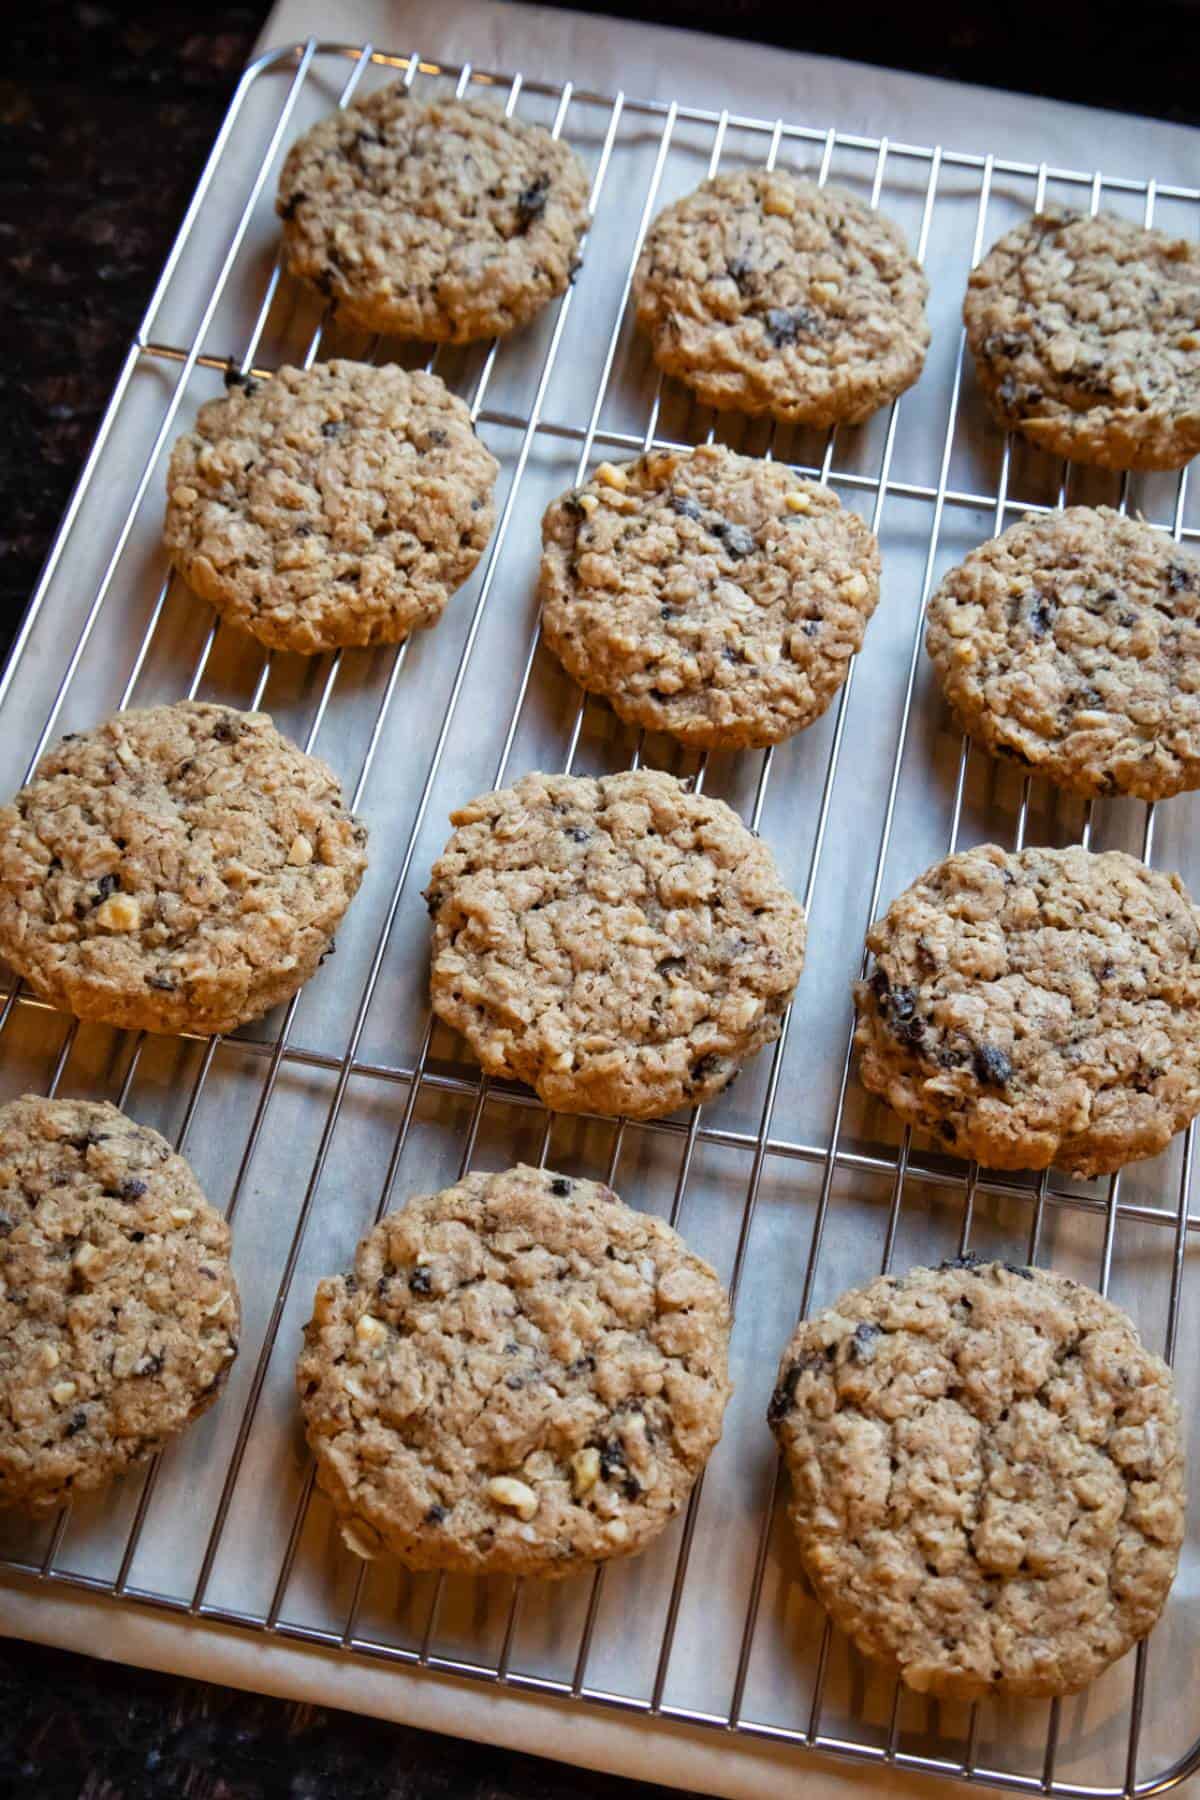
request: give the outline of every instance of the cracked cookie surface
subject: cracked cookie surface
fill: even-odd
[[[160,1135],[106,1104],[27,1097],[0,1107],[0,1504],[36,1513],[53,1510],[152,1455],[218,1398],[236,1353],[240,1318],[238,1293],[229,1265],[229,1228],[205,1199],[191,1169]]]
[[[340,322],[404,337],[463,343],[511,331],[525,324],[566,288],[575,270],[580,239],[587,226],[589,189],[587,173],[575,151],[542,128],[476,102],[415,103],[400,83],[351,104],[317,124],[291,148],[281,171],[276,210],[281,218],[289,268],[316,286],[333,305]]]
[[[168,1032],[224,1033],[289,998],[314,973],[366,869],[365,827],[347,812],[333,771],[283,738],[267,716],[203,702],[181,703],[121,714],[86,732],[68,735],[42,759],[30,783],[0,810],[0,952],[39,996],[65,1011],[124,1028]]]
[[[604,463],[587,484],[554,501],[544,517],[540,593],[546,639],[572,676],[590,691],[601,693],[628,722],[707,748],[763,747],[781,741],[819,717],[841,686],[879,596],[878,544],[867,526],[826,487],[798,478],[785,466],[711,445],[686,453],[652,452],[618,468]]]
[[[929,604],[927,648],[962,728],[994,754],[1007,753],[1062,786],[1090,795],[1123,793],[1154,801],[1200,786],[1200,562],[1183,552],[1170,536],[1107,508],[1072,507],[1060,514],[1027,516],[999,537],[979,547],[945,577]]]
[[[908,1123],[931,1133],[942,1147],[991,1167],[1040,1169],[1054,1164],[1088,1177],[1158,1153],[1200,1109],[1200,916],[1179,878],[1151,869],[1123,852],[1030,848],[1015,853],[987,844],[938,862],[898,897],[867,935],[875,970],[856,987],[861,1079]]]
[[[817,426],[861,422],[918,380],[930,337],[925,311],[928,284],[897,226],[841,188],[820,186],[778,170],[750,169],[716,175],[665,209],[652,224],[635,272],[637,322],[650,337],[658,366],[687,383],[705,404]]]
[[[963,314],[980,384],[998,421],[1057,455],[1113,469],[1175,469],[1200,450],[1200,245],[1105,214],[1090,216],[1051,206],[1002,236],[970,274]]]
[[[434,867],[426,897],[433,920],[432,1001],[439,1016],[464,1035],[488,1074],[526,1081],[553,1110],[649,1118],[710,1099],[730,1084],[744,1060],[776,1037],[803,964],[805,911],[786,889],[770,851],[723,802],[693,793],[670,774],[640,770],[599,778],[531,774],[508,789],[483,795],[452,815],[455,831]]]
[[[1183,1461],[1171,1374],[1165,1363],[1142,1346],[1127,1314],[1092,1290],[1042,1269],[979,1261],[969,1254],[939,1267],[879,1278],[798,1327],[783,1356],[768,1416],[792,1476],[790,1516],[816,1596],[863,1653],[886,1664],[915,1690],[965,1700],[994,1695],[1045,1697],[1076,1692],[1127,1651],[1158,1619],[1174,1576],[1185,1522]]]
[[[297,1386],[319,1483],[332,1499],[348,1548],[364,1558],[388,1551],[413,1568],[559,1577],[587,1563],[640,1552],[679,1510],[718,1440],[731,1387],[728,1371],[729,1308],[718,1277],[663,1221],[633,1211],[604,1185],[523,1166],[499,1174],[473,1174],[438,1194],[416,1198],[385,1218],[359,1245],[353,1273],[320,1282],[297,1368]]]
[[[433,373],[336,360],[306,368],[283,367],[269,380],[235,377],[227,394],[200,407],[194,429],[177,439],[171,455],[164,537],[170,557],[189,585],[234,624],[271,646],[308,654],[336,647],[396,642],[439,619],[451,595],[468,579],[485,547],[494,522],[493,489],[499,466],[475,434],[467,406]]]

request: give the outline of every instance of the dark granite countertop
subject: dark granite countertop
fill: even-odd
[[[125,351],[267,7],[160,3],[121,7],[39,0],[9,32],[0,88],[0,477],[5,495],[0,533],[0,651],[16,626]],[[445,1796],[447,1800],[649,1800],[658,1790],[339,1713],[263,1699],[0,1640],[0,1794],[30,1793],[40,1800],[149,1800],[186,1793],[193,1800],[252,1800],[337,1794],[344,1800]],[[1200,103],[1186,46],[1196,42],[1200,0],[1148,0],[1138,8],[1077,0],[1055,8],[1025,0],[995,10],[860,4],[851,13],[778,8],[769,0],[610,0],[605,10],[718,30],[833,54],[869,54],[877,62],[1197,123]]]

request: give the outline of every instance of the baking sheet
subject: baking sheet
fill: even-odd
[[[528,452],[500,548],[434,632],[416,636],[395,679],[386,656],[348,653],[340,667],[275,658],[265,697],[283,728],[315,744],[355,786],[373,832],[373,867],[329,964],[300,1000],[290,1038],[319,1060],[282,1062],[260,1113],[271,1056],[233,1040],[220,1046],[185,1145],[216,1202],[235,1202],[236,1262],[247,1310],[243,1352],[224,1403],[164,1457],[150,1495],[137,1479],[72,1513],[55,1567],[188,1601],[204,1576],[204,1605],[342,1636],[355,1584],[320,1501],[307,1509],[283,1589],[279,1576],[308,1473],[290,1394],[290,1367],[316,1275],[343,1264],[383,1198],[424,1030],[428,926],[417,894],[453,803],[507,773],[563,764],[576,719],[576,694],[542,652],[508,741],[535,621],[533,587],[541,506],[574,477],[581,441],[492,422],[481,430],[503,465],[502,498]],[[875,887],[886,897],[948,846],[960,749],[920,659],[885,856],[878,867],[920,600],[926,581],[992,530],[992,509],[937,503],[943,489],[992,495],[1003,465],[970,383],[947,447],[948,403],[958,367],[957,307],[979,222],[980,170],[941,168],[928,218],[934,343],[924,381],[903,401],[890,445],[886,417],[836,440],[842,497],[871,517],[885,455],[884,594],[848,699],[835,780],[824,787],[839,724],[835,713],[774,756],[760,824],[798,891],[812,890],[812,945],[779,1078],[751,1229],[742,1239],[748,1173],[771,1077],[769,1053],[704,1118],[721,1135],[696,1142],[680,1226],[727,1277],[745,1252],[734,1352],[738,1394],[699,1507],[660,1697],[666,1709],[727,1715],[774,1458],[761,1416],[804,1278],[848,1032],[847,994]],[[1090,168],[1168,183],[1192,177],[1189,133],[764,51],[519,8],[464,8],[355,19],[353,35],[506,67],[790,119],[816,128],[812,142],[784,143],[780,160],[817,173],[825,126]],[[146,461],[220,384],[214,372],[141,357],[0,715],[0,780],[15,785],[44,728],[81,626],[95,621],[54,720],[55,733],[88,723],[127,695],[140,705],[180,695],[206,649],[210,615],[175,586],[162,598],[161,459]],[[544,421],[587,427],[661,139],[662,120],[630,116],[616,138],[586,264],[558,344],[551,316],[502,351],[488,377],[484,413],[524,421],[539,396]],[[282,68],[256,83],[153,324],[153,341],[239,357],[255,329],[276,242],[269,176],[254,196],[254,172],[295,70]],[[548,1704],[461,1687],[452,1706],[430,1679],[324,1657],[330,1699],[361,1670],[363,1706],[492,1736],[504,1710],[506,1741],[668,1779],[687,1763],[690,1785],[740,1793],[754,1746],[601,1714],[536,1710]],[[214,1677],[306,1692],[315,1653],[206,1626],[80,1604],[74,1597],[0,1590],[0,1626],[170,1664],[197,1657]],[[807,1725],[822,1626],[782,1535],[773,1534],[740,1716],[767,1729]],[[649,1556],[604,1578],[586,1672],[587,1691],[636,1704],[656,1688],[683,1523]],[[893,1122],[850,1087],[841,1144],[862,1159],[834,1176],[813,1305],[877,1270],[894,1192],[890,1174],[869,1164],[896,1144]],[[820,1728],[881,1751],[962,1758],[967,1712],[902,1697],[834,1639]],[[184,1123],[203,1051],[87,1028],[72,1037],[60,1091],[116,1097],[137,1054],[129,1107],[173,1136]],[[1195,1502],[1188,1548],[1169,1614],[1150,1647],[1140,1775],[1165,1770],[1195,1736]],[[439,1032],[431,1049],[441,1087],[422,1086],[392,1198],[454,1178],[476,1113],[470,1062]],[[1120,1778],[1133,1670],[1130,1658],[1060,1714],[1058,1778],[1105,1787]],[[546,1683],[574,1679],[591,1582],[523,1598],[507,1646],[509,1670]],[[445,1662],[497,1662],[509,1631],[511,1585],[446,1583],[429,1645]],[[1166,1226],[1123,1217],[1116,1228],[1112,1290],[1156,1341],[1166,1316],[1174,1238]],[[372,1572],[355,1618],[358,1634],[406,1653],[425,1644],[432,1584],[385,1571]],[[958,1247],[963,1189],[909,1178],[897,1220],[896,1267]],[[1047,1708],[982,1709],[974,1745],[979,1762],[1033,1781],[1045,1757]],[[632,1127],[622,1139],[616,1183],[636,1203],[666,1213],[676,1195],[680,1138]],[[3,1094],[47,1086],[63,1047],[65,1021],[22,1006],[4,1033]],[[597,422],[602,436],[645,432],[654,387],[643,346],[622,329]],[[967,769],[959,841],[1012,840],[1021,779],[974,758]],[[492,1096],[478,1119],[472,1164],[492,1167],[539,1154],[544,1116],[510,1097]],[[1105,1212],[1049,1209],[1043,1256],[1094,1282],[1105,1248]],[[927,214],[931,161],[888,153],[881,201],[916,241]],[[200,694],[247,704],[262,666],[232,634],[219,633],[205,659]],[[316,319],[285,282],[276,292],[256,360],[267,366],[303,351]],[[1153,860],[1200,885],[1191,799],[1157,809]],[[549,1160],[582,1173],[605,1172],[614,1146],[611,1124],[557,1121]],[[684,124],[673,133],[655,205],[692,186],[709,165],[713,126]],[[977,1194],[974,1246],[1020,1253],[1032,1202]],[[574,766],[597,771],[627,763],[634,742],[599,705],[588,708]],[[1128,1172],[1120,1198],[1155,1210],[1177,1202],[1180,1144],[1167,1157]],[[316,60],[279,141],[333,105],[350,65]],[[762,758],[713,757],[706,787],[751,811]],[[1027,826],[1031,842],[1077,837],[1081,810],[1035,788]],[[985,216],[987,242],[1032,202],[1034,173],[994,179]],[[1200,1317],[1186,1245],[1180,1335],[1182,1398],[1191,1414]],[[1145,810],[1120,801],[1097,807],[1094,844],[1141,849]],[[1012,495],[1052,504],[1060,469],[1019,451],[1006,475]],[[567,134],[596,169],[609,114],[581,101],[567,113]],[[836,146],[830,173],[869,195],[880,166],[878,150]],[[702,438],[712,417],[666,390],[659,434]],[[438,369],[469,397],[486,369],[483,351],[440,358]],[[1129,493],[1152,517],[1171,519],[1174,484],[1150,477]],[[4,1553],[37,1562],[48,1539],[4,1522]],[[774,451],[820,467],[825,437],[787,433]],[[1195,235],[1195,204],[1155,199],[1155,220]],[[766,448],[766,430],[725,419],[720,435],[751,452]],[[764,141],[731,129],[723,166],[764,155]],[[1071,499],[1115,500],[1115,477],[1072,479]],[[146,493],[114,562],[114,524],[143,479]],[[1103,203],[1141,217],[1142,195],[1105,191]],[[662,767],[693,766],[660,739],[647,752]],[[282,9],[270,37],[295,36],[300,9]],[[521,113],[551,119],[554,103],[525,93]],[[286,1292],[279,1284],[299,1221],[305,1224]],[[812,1758],[769,1750],[769,1759],[814,1772]],[[249,200],[245,234],[230,257],[230,230]],[[342,1082],[338,1063],[356,1035],[355,1071]],[[228,1480],[261,1378],[236,1482]],[[364,350],[334,333],[322,354]],[[141,1518],[134,1554],[121,1569],[130,1526]],[[358,1001],[383,946],[369,1007]],[[436,769],[437,724],[454,701]]]

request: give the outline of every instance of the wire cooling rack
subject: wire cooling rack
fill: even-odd
[[[29,1089],[108,1096],[169,1133],[231,1218],[246,1317],[242,1350],[223,1403],[139,1475],[37,1527],[0,1519],[3,1580],[59,1583],[337,1652],[788,1745],[1038,1794],[1110,1796],[1165,1792],[1197,1768],[1195,1506],[1177,1589],[1154,1636],[1083,1695],[1059,1704],[965,1706],[919,1699],[861,1660],[815,1607],[781,1525],[777,1465],[762,1417],[779,1353],[797,1314],[878,1271],[976,1248],[1050,1263],[1114,1293],[1176,1364],[1186,1418],[1200,1365],[1191,1129],[1162,1157],[1098,1184],[995,1175],[944,1157],[867,1098],[852,1077],[849,983],[863,968],[862,932],[893,892],[948,848],[989,839],[1128,847],[1200,884],[1193,802],[1072,801],[970,751],[933,692],[921,647],[925,601],[941,570],[1022,511],[1084,500],[1137,509],[1179,541],[1200,536],[1184,475],[1122,478],[1064,466],[999,435],[987,420],[964,357],[958,310],[967,269],[999,231],[1051,196],[1196,234],[1200,190],[554,85],[362,47],[310,42],[265,53],[246,71],[134,344],[0,685],[0,776],[15,786],[57,734],[125,706],[196,695],[269,708],[290,735],[329,757],[371,827],[371,869],[329,966],[280,1014],[226,1040],[160,1039],[67,1022],[11,983],[0,1016],[0,1070],[6,1095]],[[685,1515],[644,1558],[553,1586],[411,1575],[342,1554],[296,1427],[290,1370],[316,1276],[347,1263],[359,1234],[405,1195],[520,1156],[609,1178],[634,1202],[675,1221],[723,1273],[737,1306],[732,1360],[738,1384],[723,1440]],[[487,1081],[427,1011],[427,925],[418,895],[453,804],[536,766],[598,772],[646,760],[724,796],[769,840],[810,914],[809,963],[782,1035],[727,1096],[685,1117],[639,1124],[548,1116],[526,1089]],[[540,510],[597,458],[716,436],[829,481],[881,536],[885,597],[835,707],[802,736],[761,755],[699,757],[632,733],[575,689],[539,645],[534,591]],[[259,373],[322,353],[425,363],[461,392],[502,467],[500,519],[482,564],[437,629],[394,649],[309,659],[270,655],[222,625],[169,576],[158,539],[166,452],[228,370]],[[300,129],[355,93],[398,78],[423,95],[480,90],[570,139],[590,165],[593,220],[576,286],[512,342],[436,352],[347,335],[282,273],[271,203],[279,158]],[[628,317],[632,268],[654,212],[716,167],[767,161],[847,184],[901,222],[932,277],[933,349],[921,384],[864,428],[818,435],[713,417],[655,374]]]

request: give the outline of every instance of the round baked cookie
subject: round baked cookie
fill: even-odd
[[[111,1105],[25,1097],[0,1108],[0,1504],[36,1513],[58,1508],[82,1491],[94,1489],[154,1452],[213,1403],[225,1382],[238,1346],[239,1296],[229,1263],[229,1231],[222,1217],[206,1201],[189,1166],[158,1133],[131,1120]]]
[[[841,188],[821,187],[778,170],[751,169],[716,175],[659,214],[648,234],[634,275],[638,324],[651,338],[657,365],[688,384],[707,405],[817,426],[861,423],[918,380],[930,337],[925,311],[928,284],[897,226]]]
[[[348,1547],[362,1558],[388,1551],[412,1568],[562,1577],[589,1563],[642,1551],[681,1507],[719,1438],[731,1385],[728,1373],[729,1308],[719,1279],[666,1223],[631,1210],[605,1185],[523,1166],[501,1173],[473,1174],[388,1216],[359,1245],[353,1274],[321,1281],[296,1372],[306,1433]]]
[[[397,336],[460,343],[510,332],[526,323],[570,284],[588,219],[589,181],[580,157],[544,129],[475,102],[415,103],[398,83],[332,114],[294,143],[282,167],[277,202],[290,270],[316,285],[344,323]]]
[[[1049,515],[1028,515],[949,572],[930,602],[926,643],[946,694],[964,730],[994,754],[1009,754],[1059,785],[1090,795],[1121,793],[1152,801],[1200,786],[1200,565],[1166,534],[1107,508],[1080,507]]]
[[[554,501],[544,517],[540,592],[546,640],[572,676],[590,691],[604,695],[623,719],[704,748],[764,747],[794,734],[820,716],[842,684],[878,599],[880,562],[876,538],[856,514],[843,509],[830,489],[796,477],[785,464],[739,455],[715,443],[687,452],[652,452],[619,467],[603,463],[588,484]]]
[[[968,1254],[941,1265],[877,1279],[798,1328],[784,1354],[768,1415],[793,1479],[790,1513],[804,1565],[820,1601],[861,1652],[882,1662],[916,1691],[965,1700],[988,1696],[1047,1697],[1079,1691],[1151,1629],[1167,1600],[1183,1536],[1185,1495],[1178,1414],[1169,1367],[1142,1346],[1127,1314],[1092,1290],[1043,1269],[980,1261]]]
[[[227,376],[231,391],[200,408],[194,430],[177,439],[170,462],[164,536],[169,555],[189,585],[233,623],[272,647],[309,654],[340,646],[397,642],[415,628],[432,625],[478,562],[494,524],[493,488],[499,465],[476,436],[467,406],[434,374],[337,360],[306,369],[282,367],[270,381]]]
[[[730,1085],[743,1061],[779,1034],[783,1015],[802,969],[805,913],[783,884],[770,851],[723,802],[698,794],[669,774],[641,769],[600,778],[530,774],[510,788],[484,795],[452,814],[455,831],[434,867],[425,896],[433,919],[432,1000],[438,1016],[464,1035],[489,1076],[524,1080],[555,1111],[649,1118],[706,1101]]]
[[[991,1167],[1040,1169],[1054,1164],[1089,1177],[1157,1153],[1200,1109],[1200,917],[1178,876],[1157,872],[1122,852],[1035,848],[1012,852],[987,844],[938,862],[898,897],[867,935],[875,970],[856,989],[861,1078],[910,1124],[934,1134],[945,1148]]]
[[[332,770],[282,737],[268,716],[194,701],[123,713],[83,733],[69,734],[43,758],[29,784],[0,810],[0,952],[37,994],[61,1010],[123,1028],[208,1034],[225,1032],[290,998],[315,971],[366,869],[366,828],[346,810]]]
[[[964,307],[965,324],[980,384],[998,421],[1060,456],[1113,469],[1175,469],[1200,450],[1200,245],[1105,214],[1091,216],[1051,206],[1001,237],[970,275]]]

